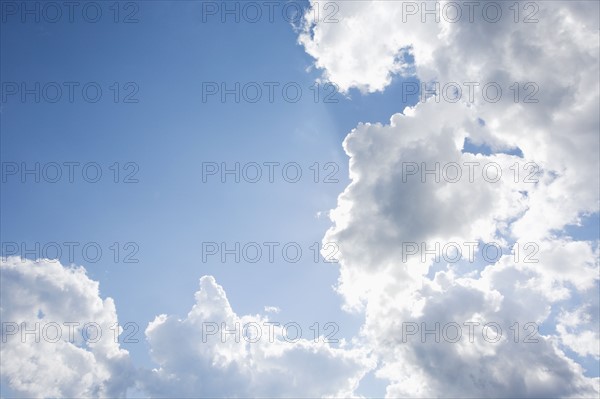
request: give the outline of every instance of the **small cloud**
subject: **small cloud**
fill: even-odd
[[[268,313],[274,313],[276,314],[280,312],[281,310],[281,309],[275,306],[265,306],[264,309],[265,312]]]

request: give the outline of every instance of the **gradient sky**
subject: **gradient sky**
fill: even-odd
[[[299,44],[293,26],[277,13],[273,23],[224,23],[213,15],[202,21],[202,2],[139,1],[138,23],[113,23],[113,11],[104,6],[106,17],[94,24],[77,17],[73,23],[21,23],[20,17],[8,16],[2,27],[2,82],[25,82],[33,88],[36,82],[78,82],[73,103],[67,100],[67,88],[59,103],[37,102],[31,95],[23,103],[19,95],[7,97],[2,104],[2,162],[32,163],[97,162],[105,173],[100,183],[88,183],[79,176],[69,184],[66,173],[58,183],[36,182],[30,175],[24,184],[19,177],[10,176],[2,186],[2,242],[26,243],[28,249],[54,242],[99,243],[104,255],[97,263],[86,263],[80,250],[75,250],[76,264],[84,264],[91,278],[100,282],[101,295],[115,298],[121,320],[140,324],[141,329],[159,313],[186,314],[201,275],[212,274],[226,290],[233,307],[242,314],[262,312],[268,304],[282,309],[276,320],[296,321],[303,326],[331,321],[341,325],[337,338],[350,337],[358,332],[359,318],[340,312],[340,300],[332,289],[338,274],[335,265],[313,261],[312,244],[320,241],[330,222],[317,214],[335,207],[336,197],[348,183],[347,159],[340,144],[345,136],[359,121],[386,122],[392,112],[405,106],[398,91],[363,96],[354,90],[349,97],[321,85],[319,101],[315,101],[314,81],[320,74],[310,68],[312,61]],[[214,261],[202,263],[201,242],[268,242],[300,242],[304,254],[298,263],[263,261],[256,264]],[[304,176],[299,183],[288,183],[278,174],[274,183],[269,183],[266,174],[259,183],[221,183],[218,176],[202,182],[202,162],[258,162],[296,162],[302,166]],[[230,95],[224,104],[217,94],[203,103],[202,82],[248,83],[279,82],[273,104],[268,101],[266,88],[259,103],[235,102]],[[138,244],[137,264],[114,262],[110,248],[113,242]],[[137,184],[113,183],[112,164],[138,164]],[[123,97],[134,89],[124,87],[129,81],[138,86],[137,103],[114,102],[114,89],[108,88],[118,81]],[[98,82],[104,94],[96,104],[86,102],[80,88],[88,82]],[[335,168],[322,169],[330,161],[339,168],[332,177],[340,183],[314,183],[314,171],[308,168],[319,161],[322,179]],[[304,90],[298,103],[285,102],[280,87],[292,81]],[[143,338],[139,344],[124,344],[139,364],[151,365]],[[68,264],[67,247],[63,246],[63,264]],[[325,102],[325,95],[332,93],[333,103]],[[134,169],[120,170],[125,175]]]
[[[7,256],[7,243],[25,243],[28,249],[54,242],[98,243],[104,252],[99,262],[89,263],[76,248],[74,264],[86,267],[89,278],[100,283],[100,296],[114,299],[121,324],[133,322],[140,326],[139,343],[122,343],[137,368],[155,368],[143,331],[159,313],[185,317],[194,303],[200,277],[211,274],[224,289],[232,307],[238,315],[265,313],[265,305],[281,309],[270,318],[281,322],[294,321],[306,328],[314,323],[336,322],[340,328],[335,338],[350,340],[358,335],[366,315],[341,311],[345,299],[334,290],[340,274],[339,265],[313,261],[312,244],[320,242],[332,224],[326,213],[337,206],[337,197],[349,185],[349,158],[341,144],[358,123],[389,124],[390,116],[418,103],[417,95],[403,96],[404,83],[419,82],[416,76],[394,74],[385,90],[357,90],[361,87],[351,84],[345,93],[320,85],[320,98],[315,102],[314,85],[324,72],[314,67],[315,60],[298,41],[299,29],[276,13],[274,22],[240,23],[210,15],[203,22],[202,1],[152,1],[111,3],[101,1],[103,14],[98,23],[90,23],[76,13],[74,22],[22,21],[18,15],[8,15],[3,7],[0,44],[0,68],[2,85],[0,153],[3,164],[98,163],[104,175],[98,183],[85,182],[77,172],[73,184],[64,175],[58,183],[37,182],[29,175],[24,183],[17,175],[3,176],[0,211],[2,255]],[[258,263],[222,261],[216,255],[203,262],[202,243],[299,242],[304,254],[298,263],[285,262],[276,249],[276,262],[267,263],[265,253]],[[298,183],[285,182],[277,168],[274,183],[269,183],[265,175],[258,183],[220,181],[216,175],[203,182],[203,162],[235,164],[272,162],[301,164],[303,175]],[[212,82],[219,84],[278,82],[273,103],[268,101],[265,90],[259,102],[235,101],[230,94],[223,103],[218,94],[203,102],[203,87]],[[66,90],[58,103],[6,94],[12,82],[30,87],[51,82],[78,82],[73,102],[68,100]],[[591,242],[597,252],[598,212],[582,212],[581,226],[569,223],[557,235]],[[384,396],[387,382],[367,374],[356,393],[368,396]],[[463,153],[523,155],[520,149],[492,149],[491,143],[466,144]],[[94,81],[103,89],[102,98],[93,104],[83,99],[80,87]],[[585,376],[599,377],[598,359],[567,352],[586,368]],[[299,102],[285,102],[280,87],[290,82],[303,89]],[[116,241],[121,247],[120,257],[135,247],[137,263],[115,262],[110,247]],[[134,170],[137,182],[123,183],[126,175]],[[119,183],[113,182],[114,163],[120,168]],[[321,170],[318,183],[313,180],[315,161]],[[124,16],[131,12],[137,22],[123,23]],[[114,23],[114,3],[119,5],[119,23]],[[14,394],[6,385],[2,386],[2,397]],[[336,182],[322,181],[329,170]],[[332,92],[333,104],[323,100],[326,94]],[[115,82],[119,88],[118,101],[114,102]],[[70,264],[65,250],[60,263]],[[132,102],[123,101],[135,89]],[[309,1],[297,1],[306,9]]]

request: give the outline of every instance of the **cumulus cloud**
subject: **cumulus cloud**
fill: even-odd
[[[278,313],[282,310],[281,309],[275,306],[265,306],[264,309],[265,312],[270,313]]]
[[[592,356],[599,360],[600,356],[600,349],[598,345],[600,339],[598,331],[595,327],[598,323],[598,302],[586,304],[572,311],[562,311],[558,319],[557,330],[564,344],[572,350],[581,356]]]
[[[89,279],[82,267],[63,267],[58,261],[42,260],[34,261],[14,257],[2,258],[0,265],[2,298],[0,313],[2,324],[2,354],[0,362],[2,371],[2,382],[18,395],[25,397],[124,397],[132,381],[133,372],[127,351],[120,348],[110,327],[118,321],[114,301],[110,298],[102,299],[99,294],[98,283]]]
[[[547,298],[544,290],[536,290],[536,280],[543,274],[515,265],[512,256],[505,256],[493,265],[489,265],[474,277],[460,275],[453,270],[438,271],[431,279],[424,278],[403,289],[394,270],[387,271],[387,282],[380,285],[380,289],[385,295],[371,294],[368,299],[363,333],[380,360],[382,366],[377,372],[378,376],[389,380],[387,394],[391,397],[447,397],[595,397],[598,389],[598,379],[584,377],[584,368],[565,355],[562,344],[572,345],[571,336],[560,337],[561,327],[546,332],[540,327],[551,318],[552,307],[561,298]],[[582,312],[587,319],[568,320],[570,333],[583,335],[587,340],[579,342],[578,353],[583,355],[592,354],[598,342],[594,340],[594,321],[589,320],[587,308]],[[417,328],[415,334],[407,334],[408,330]],[[571,328],[582,326],[580,331]]]
[[[149,397],[245,397],[249,396],[282,397],[353,396],[360,380],[374,365],[365,350],[351,348],[345,341],[335,348],[321,336],[316,338],[313,331],[296,323],[279,323],[259,315],[238,316],[231,307],[223,290],[211,275],[200,278],[200,289],[195,295],[196,302],[184,319],[161,314],[148,324],[145,334],[151,348],[151,356],[158,366],[154,369],[133,369],[127,351],[120,348],[115,339],[114,325],[118,320],[112,298],[100,299],[97,282],[89,279],[83,267],[64,267],[58,261],[44,260],[33,261],[12,257],[1,260],[2,280],[2,382],[18,395],[25,397],[125,397],[129,388]],[[86,328],[87,323],[96,323],[97,328]]]
[[[478,2],[472,21],[466,13],[456,22],[424,16],[421,9],[411,16],[411,7],[425,7],[425,2],[358,2],[339,2],[338,23],[308,23],[299,39],[327,80],[337,83],[344,92],[356,88],[365,93],[382,91],[391,84],[401,84],[393,77],[411,74],[445,96],[432,96],[391,116],[389,124],[360,124],[344,139],[344,148],[350,159],[350,184],[339,197],[337,207],[329,213],[333,223],[322,242],[336,242],[340,250],[340,277],[337,289],[345,301],[347,310],[364,311],[363,339],[381,361],[378,376],[388,381],[387,396],[530,396],[598,396],[598,378],[587,378],[583,367],[567,356],[565,350],[597,358],[598,242],[576,241],[562,233],[568,224],[577,224],[583,215],[598,212],[599,129],[598,44],[598,2],[521,2],[516,23],[513,2]],[[542,324],[547,331],[537,333],[538,343],[515,342],[507,338],[497,343],[484,342],[430,343],[397,341],[404,322],[424,323],[431,328],[435,323],[466,322],[475,320],[498,322],[505,330],[517,322]],[[478,251],[486,241],[497,243],[504,255],[494,260],[438,262],[430,252],[406,257],[408,243],[424,244],[427,250],[453,243],[478,243]],[[480,172],[485,164],[499,165],[503,177],[496,182]],[[485,7],[500,7],[503,17],[492,23],[480,14]],[[471,154],[462,147],[466,141],[491,148],[491,154]],[[463,179],[452,181],[455,174],[444,175],[444,165],[462,165]],[[493,99],[484,90],[486,84],[501,88],[503,94]],[[446,84],[463,89],[458,101],[453,90],[443,93]],[[465,174],[473,163],[480,165],[472,180]],[[523,23],[524,15],[535,11],[535,23]],[[424,168],[434,170],[439,163],[438,172],[422,174]],[[452,2],[441,2],[437,6],[442,9]],[[526,103],[523,88],[531,96]],[[521,250],[530,243],[528,255]]]
[[[295,328],[285,331],[282,325],[259,315],[238,316],[231,307],[223,290],[211,275],[200,278],[200,289],[195,295],[196,302],[185,318],[181,319],[171,316],[161,315],[148,325],[146,335],[151,347],[152,357],[160,367],[146,373],[141,383],[142,388],[153,397],[224,397],[250,396],[271,397],[315,397],[330,396],[345,397],[352,396],[360,380],[373,366],[363,351],[346,348],[333,348],[322,340],[316,341],[306,335],[306,327],[299,337]]]

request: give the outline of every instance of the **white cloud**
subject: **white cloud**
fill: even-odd
[[[399,274],[391,270],[387,271],[387,283],[378,287],[385,295],[374,293],[369,296],[366,307],[366,322],[363,328],[364,338],[378,355],[382,366],[377,372],[378,376],[389,380],[387,394],[391,397],[569,397],[593,397],[597,395],[599,380],[585,377],[583,368],[564,354],[557,336],[561,328],[551,332],[536,331],[536,326],[548,321],[553,322],[550,312],[554,302],[525,283],[543,275],[542,271],[523,270],[507,256],[494,265],[490,265],[476,278],[460,276],[452,271],[439,271],[432,280],[424,278],[409,285],[397,279]],[[482,326],[487,323],[498,323],[502,330],[502,337],[497,343],[485,341]],[[594,331],[593,322],[588,322],[582,329],[587,340],[580,345],[582,355],[591,350]],[[402,323],[416,323],[419,327],[418,334],[403,342]],[[463,337],[454,344],[455,331],[450,328],[444,336],[443,328],[449,323],[459,323]],[[439,322],[440,343],[436,343],[432,334],[422,337],[423,324],[432,331]],[[481,323],[474,330],[472,343],[466,322],[475,321]],[[493,329],[488,336],[495,337]]]
[[[458,23],[422,23],[415,17],[402,24],[403,2],[366,1],[362,2],[339,2],[339,23],[309,25],[299,39],[323,73],[323,77],[337,83],[342,90],[381,91],[391,84],[393,75],[413,71],[422,82],[479,82],[472,102],[465,95],[457,103],[432,98],[391,117],[389,125],[360,124],[345,138],[344,147],[350,158],[350,184],[339,197],[337,207],[329,213],[333,223],[322,242],[336,242],[340,249],[340,275],[338,289],[349,310],[364,310],[363,338],[383,362],[376,375],[389,381],[387,396],[598,396],[598,379],[585,378],[583,368],[561,350],[568,347],[582,356],[596,354],[598,319],[589,315],[598,304],[598,260],[597,243],[573,240],[561,234],[566,225],[577,223],[582,215],[598,211],[599,130],[598,43],[598,2],[537,2],[539,23],[514,23],[510,2],[501,2],[505,18],[494,24],[477,17],[473,23],[464,18]],[[475,319],[499,322],[506,328],[514,323],[541,322],[551,330],[539,336],[539,343],[455,343],[430,344],[398,342],[398,333],[403,321],[460,323]],[[429,249],[437,243],[470,242],[535,243],[537,263],[516,261],[511,254],[488,266],[485,262],[434,265],[431,259],[415,257],[403,261],[403,242],[425,243]],[[403,182],[403,162],[429,165],[472,162],[500,164],[507,175],[495,184],[480,177],[473,182],[424,182],[414,176]],[[495,151],[519,147],[524,158],[502,154],[474,155],[460,151],[466,138]],[[516,162],[537,164],[541,172],[537,183],[524,183],[524,169],[515,184],[510,167]],[[519,81],[522,95],[525,82],[536,83],[538,103],[515,102],[510,86]],[[503,87],[503,97],[497,102],[486,101],[480,89],[490,81]],[[404,49],[409,49],[415,60],[413,68],[403,68],[398,61]],[[557,319],[556,309],[569,308]]]
[[[223,288],[217,284],[211,275],[200,278],[200,289],[195,295],[196,303],[184,319],[161,314],[148,324],[145,333],[151,348],[151,356],[158,365],[157,370],[133,369],[127,351],[120,349],[111,327],[118,319],[112,298],[100,299],[97,282],[88,279],[84,268],[63,267],[58,261],[43,260],[33,261],[11,257],[1,261],[2,280],[2,382],[21,397],[125,397],[128,389],[153,397],[216,397],[249,396],[280,397],[303,396],[317,397],[330,396],[352,397],[360,380],[374,365],[364,350],[350,348],[344,341],[336,348],[320,339],[314,343],[314,333],[305,326],[299,337],[292,325],[286,332],[284,323],[277,324],[260,315],[238,316],[230,306]],[[90,322],[99,324],[102,334],[95,343],[85,340],[81,327]],[[32,334],[24,335],[18,330],[13,334],[11,328],[25,322],[29,331],[39,324],[39,340]],[[61,327],[62,339],[55,340],[56,331],[45,326],[55,322]],[[234,333],[223,338],[220,329],[235,329],[238,325],[237,341]],[[67,322],[79,323],[70,337]],[[88,330],[90,341],[96,341],[94,330]],[[214,325],[219,331],[215,334],[207,334]]]
[[[597,327],[599,322],[598,317],[599,313],[598,308],[598,303],[588,304],[572,311],[562,311],[558,318],[557,330],[563,343],[572,350],[581,356],[593,356],[598,360],[600,357],[600,348],[598,344],[600,339]]]
[[[265,306],[264,309],[265,312],[268,313],[274,313],[276,314],[280,312],[281,310],[281,309],[275,306]]]
[[[231,307],[224,291],[210,275],[200,278],[200,290],[195,294],[196,302],[185,318],[179,319],[173,316],[160,315],[146,328],[146,335],[151,347],[153,359],[159,364],[159,368],[146,373],[141,383],[142,388],[154,397],[196,397],[200,396],[221,397],[251,396],[272,397],[314,397],[331,396],[344,397],[351,396],[361,378],[373,366],[362,351],[343,348],[334,348],[323,342],[316,343],[306,334],[295,342],[286,342],[283,337],[293,341],[296,333],[293,329],[286,336],[281,327],[273,326],[273,340],[269,335],[268,319],[259,315],[238,316]],[[244,333],[254,334],[258,331],[260,325],[260,339],[256,334],[248,337]],[[221,335],[225,329],[232,330],[232,334]],[[239,336],[235,336],[236,326]]]
[[[359,1],[335,2],[337,9],[332,17],[339,22],[319,22],[314,24],[315,9],[320,8],[319,15],[331,15],[332,11],[326,3],[311,1],[313,9],[307,13],[309,23],[299,39],[308,53],[316,59],[315,65],[324,70],[324,76],[338,85],[343,92],[354,86],[365,92],[382,91],[391,81],[392,75],[403,71],[403,64],[399,59],[400,51],[418,39],[420,43],[435,43],[436,33],[414,20],[407,24],[402,24],[402,2],[368,1]],[[433,46],[424,46],[420,52],[424,57]],[[400,31],[399,26],[404,27]]]
[[[102,299],[99,295],[98,283],[88,278],[83,268],[66,268],[56,261],[43,260],[33,261],[14,257],[2,258],[0,265],[2,293],[1,317],[3,325],[1,366],[3,383],[17,394],[26,397],[123,397],[132,381],[133,372],[127,351],[120,348],[110,327],[118,321],[114,303],[111,298]],[[85,341],[82,329],[86,323],[98,323],[102,336],[96,338],[96,329],[90,327],[85,330],[89,341]],[[28,331],[37,331],[39,335],[25,334],[21,323],[25,323]],[[64,323],[72,323],[73,332],[71,337],[69,325]]]

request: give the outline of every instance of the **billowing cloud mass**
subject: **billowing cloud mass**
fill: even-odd
[[[327,79],[338,84],[342,91],[377,92],[413,73],[428,88],[438,87],[438,97],[432,95],[392,116],[388,125],[361,123],[345,138],[344,147],[350,159],[350,184],[339,197],[337,208],[329,213],[334,224],[322,242],[336,242],[340,248],[340,275],[338,287],[348,310],[364,311],[366,320],[361,334],[382,363],[376,375],[388,381],[387,396],[497,396],[501,397],[598,396],[599,378],[588,378],[575,355],[598,360],[598,241],[577,241],[563,233],[567,225],[578,225],[583,216],[598,212],[599,171],[598,2],[523,2],[516,18],[513,2],[477,2],[472,21],[464,2],[438,2],[442,12],[439,23],[430,14],[423,23],[422,7],[433,9],[434,3],[414,2],[363,1],[338,3],[337,23],[309,23],[299,39]],[[503,330],[502,340],[492,344],[475,332],[474,342],[432,343],[435,335],[400,342],[410,322],[435,331],[435,324],[459,323],[465,335],[470,321],[499,323]],[[530,322],[541,325],[536,342],[525,342],[510,329],[517,321],[523,335],[523,325]],[[450,260],[456,251],[438,261],[430,251],[456,242],[464,258],[459,261]],[[497,243],[505,255],[489,260],[482,252],[486,243]],[[487,155],[465,152],[464,141],[491,150]],[[464,260],[472,242],[477,244],[474,261]],[[457,19],[451,12],[457,3],[464,13]],[[457,180],[457,164],[463,176]],[[503,171],[497,182],[494,172]],[[495,21],[498,8],[503,17]]]
[[[27,397],[124,397],[134,372],[127,351],[120,348],[111,327],[118,321],[114,301],[110,298],[100,299],[98,282],[88,279],[85,269],[64,267],[57,261],[42,260],[32,261],[15,257],[3,258],[0,264],[2,299],[0,318],[2,322],[1,365],[3,386],[8,386],[15,394]]]
[[[211,276],[201,277],[199,290],[195,295],[196,303],[184,319],[159,314],[146,328],[145,335],[151,347],[151,355],[158,367],[152,370],[132,368],[127,351],[118,347],[112,327],[118,320],[114,304],[111,298],[99,298],[98,283],[89,279],[83,268],[63,267],[59,262],[47,260],[32,261],[11,257],[3,260],[0,266],[3,298],[2,309],[2,381],[14,392],[25,397],[125,397],[129,387],[151,397],[228,397],[243,396],[282,397],[351,396],[362,377],[375,366],[364,350],[350,348],[344,343],[335,349],[321,337],[315,341],[314,333],[272,321],[259,315],[238,316],[231,307],[224,291]],[[25,334],[21,323],[26,323],[27,332],[38,330],[37,338],[33,333]],[[93,322],[99,327],[85,326]]]
[[[321,339],[316,344],[306,332],[302,335],[293,327],[283,330],[284,326],[259,315],[238,316],[232,309],[223,290],[210,275],[200,279],[200,289],[195,295],[196,303],[184,319],[163,315],[157,317],[146,329],[146,336],[152,348],[152,357],[161,367],[146,374],[143,383],[144,390],[156,397],[233,397],[237,396],[270,397],[318,397],[325,396],[346,397],[351,396],[361,378],[374,366],[362,351],[342,348],[335,349]]]

